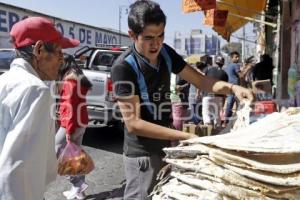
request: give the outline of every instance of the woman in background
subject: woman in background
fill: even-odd
[[[83,137],[86,127],[88,123],[88,116],[86,104],[86,96],[87,92],[91,89],[92,85],[88,79],[84,75],[81,69],[77,65],[74,59],[71,55],[67,55],[64,59],[64,64],[60,70],[60,82],[58,90],[60,95],[59,106],[59,111],[60,119],[59,117],[60,127],[55,138],[55,149],[58,158],[60,153],[64,148],[67,143],[67,141],[71,141],[77,145],[81,146]],[[85,175],[77,175],[68,177],[72,186],[70,190],[63,192],[63,195],[68,199],[85,199],[84,191],[89,187],[85,181]]]

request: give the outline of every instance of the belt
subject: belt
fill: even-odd
[[[212,93],[208,93],[207,96],[210,97],[224,97],[226,95]]]

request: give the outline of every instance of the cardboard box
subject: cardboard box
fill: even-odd
[[[252,84],[252,89],[254,94],[255,94],[257,102],[258,101],[262,101],[271,100],[272,98],[272,86],[270,80],[261,80],[259,81],[253,81]]]
[[[197,125],[190,123],[186,124],[183,124],[183,131],[189,133],[194,134],[200,137],[203,136],[210,136],[212,131],[213,127],[212,125],[205,125],[199,124]]]
[[[262,80],[258,81],[253,81],[252,84],[253,91],[255,94],[263,92],[268,93],[272,93],[272,86],[270,80]]]
[[[197,125],[200,127],[201,131],[201,135],[197,135],[200,136],[210,136],[211,135],[213,130],[213,126],[211,125]]]

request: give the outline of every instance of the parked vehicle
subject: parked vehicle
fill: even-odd
[[[11,63],[15,56],[15,53],[14,49],[0,49],[0,75],[9,70],[10,66]]]
[[[82,67],[84,75],[91,81],[93,85],[92,90],[89,91],[86,97],[87,103],[88,112],[90,121],[89,126],[116,125],[122,125],[120,114],[117,107],[116,100],[113,95],[113,84],[111,78],[111,68],[114,62],[121,54],[127,48],[122,48],[114,46],[105,45],[105,47],[90,47],[86,46],[78,50],[73,54],[78,63]]]
[[[120,113],[117,107],[116,100],[113,95],[113,84],[111,78],[111,68],[114,62],[118,57],[127,48],[105,47],[90,47],[86,46],[76,51],[73,55],[78,63],[82,68],[83,72],[92,83],[93,85],[92,89],[88,93],[86,97],[89,117],[90,122],[89,123],[89,127],[113,126],[123,127]],[[15,53],[14,49],[0,49],[0,75],[5,72],[9,70],[10,64],[15,57]]]

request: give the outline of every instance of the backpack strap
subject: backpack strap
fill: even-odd
[[[155,114],[154,113],[153,107],[151,107],[151,102],[150,104],[149,96],[146,84],[144,77],[144,76],[140,70],[137,64],[137,62],[132,54],[131,54],[125,58],[125,61],[130,65],[137,75],[137,81],[139,86],[140,94],[141,92],[141,97],[143,101],[146,105],[148,110],[151,114]]]
[[[133,69],[137,76],[137,81],[139,86],[140,94],[141,92],[141,97],[143,101],[147,107],[148,111],[152,114],[154,114],[154,110],[149,99],[148,89],[147,88],[145,79],[143,74],[140,69],[134,56],[133,53],[132,53],[125,58],[125,60],[132,68]],[[164,46],[163,46],[160,53],[161,53],[166,63],[168,70],[169,74],[173,73],[172,72],[172,61]]]
[[[167,51],[164,46],[163,46],[161,50],[161,53],[165,61],[168,68],[169,74],[173,73],[172,72],[172,61],[168,53],[167,52]]]

